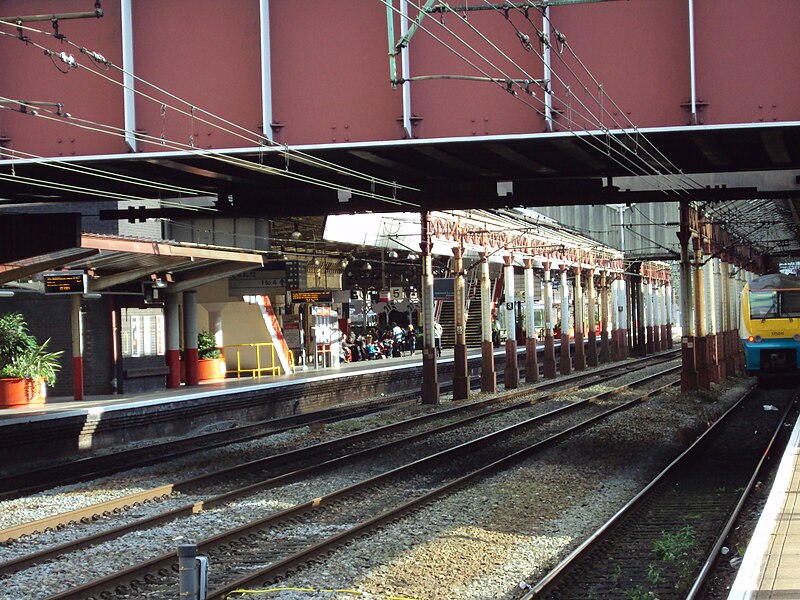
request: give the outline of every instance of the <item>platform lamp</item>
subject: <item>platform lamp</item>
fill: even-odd
[[[398,258],[398,254],[395,250],[391,250],[388,255],[389,258],[394,259]]]
[[[302,236],[302,234],[299,229],[299,225],[297,221],[295,221],[294,224],[294,229],[290,235],[291,239],[295,240],[299,240]]]
[[[413,252],[409,252],[407,256],[407,260],[414,261],[415,261],[418,259],[418,255],[417,255],[412,251]]]

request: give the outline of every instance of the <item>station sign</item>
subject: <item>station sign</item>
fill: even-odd
[[[84,270],[65,270],[63,271],[47,272],[43,274],[44,286],[44,290],[45,294],[82,294],[86,293],[87,281],[87,276]]]
[[[231,296],[248,295],[258,295],[283,294],[287,287],[287,273],[285,268],[278,269],[257,269],[235,275],[228,279],[228,294]]]
[[[292,303],[331,303],[333,300],[333,295],[331,290],[294,290],[290,292],[290,299]]]
[[[455,297],[454,286],[454,278],[434,278],[433,285],[433,300],[454,301]]]

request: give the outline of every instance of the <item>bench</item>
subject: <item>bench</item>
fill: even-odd
[[[128,379],[148,377],[165,376],[169,373],[169,367],[165,366],[144,367],[125,369],[124,372],[124,378]]]

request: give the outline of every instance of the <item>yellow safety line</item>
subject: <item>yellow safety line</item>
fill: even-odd
[[[314,593],[345,593],[357,595],[362,595],[366,593],[358,590],[346,589],[332,589],[310,588],[286,587],[282,588],[273,588],[258,590],[240,589],[234,590],[226,595],[226,599],[232,598],[234,594],[246,595],[247,594],[253,594],[257,595],[285,591],[305,592]],[[408,597],[386,596],[386,600],[418,600],[420,599]]]

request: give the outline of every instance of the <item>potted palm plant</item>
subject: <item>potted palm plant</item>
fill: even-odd
[[[51,352],[46,349],[50,339],[41,344],[29,333],[23,314],[12,312],[0,315],[0,407],[14,406],[44,403],[46,395],[46,385],[53,385],[60,367],[59,359],[63,351]]]
[[[201,330],[198,334],[198,343],[197,347],[199,363],[198,368],[199,381],[206,381],[221,380],[225,378],[226,370],[226,364],[221,349],[217,347],[214,335],[209,330]]]

